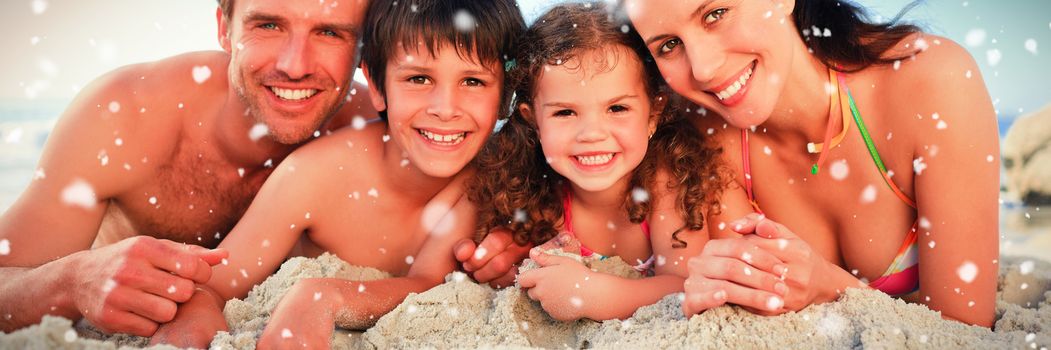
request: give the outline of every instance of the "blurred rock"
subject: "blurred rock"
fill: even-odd
[[[1002,160],[1007,176],[1006,182],[1007,190],[1018,196],[1025,204],[1030,206],[1051,205],[1051,104],[1038,111],[1021,117],[1014,122],[1004,138],[1002,149]]]

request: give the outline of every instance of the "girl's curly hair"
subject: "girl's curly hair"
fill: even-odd
[[[659,185],[677,195],[677,209],[686,224],[673,234],[674,248],[687,246],[678,236],[682,230],[702,230],[706,213],[719,211],[718,197],[729,182],[728,172],[719,162],[721,150],[711,146],[681,112],[681,100],[670,93],[645,45],[628,22],[613,15],[602,2],[559,5],[541,16],[520,40],[513,68],[507,75],[515,92],[514,106],[531,105],[536,94],[536,84],[545,66],[562,64],[578,57],[579,65],[598,63],[601,69],[611,70],[618,62],[593,62],[579,58],[593,52],[616,54],[593,56],[639,60],[645,72],[640,72],[653,107],[665,106],[658,118],[657,127],[649,142],[646,155],[631,177],[628,191],[624,195],[624,206],[631,222],[642,223],[651,212],[650,202],[633,200],[632,189],[641,188],[652,194]],[[512,114],[484,147],[475,160],[479,172],[468,187],[468,198],[479,206],[478,241],[494,228],[509,228],[518,244],[539,244],[555,236],[562,225],[564,211],[561,194],[564,178],[550,167],[541,148],[534,121],[527,119],[516,107]],[[669,174],[669,181],[663,184],[656,183],[658,168]]]

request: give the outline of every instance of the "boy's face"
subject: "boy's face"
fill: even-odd
[[[493,130],[500,106],[503,78],[503,71],[474,61],[474,57],[462,58],[450,45],[440,45],[433,58],[422,44],[418,50],[405,51],[399,48],[386,67],[386,93],[382,95],[370,83],[370,93],[377,111],[386,109],[391,139],[401,147],[409,161],[427,175],[442,178],[450,177],[461,171],[476,155]]]
[[[533,106],[523,105],[522,110],[536,121],[538,134],[544,154],[553,169],[584,191],[604,191],[629,178],[645,156],[648,146],[648,136],[654,129],[657,118],[651,114],[650,98],[642,80],[642,66],[631,51],[619,48],[615,50],[590,51],[558,66],[545,66],[536,86],[537,91]],[[593,68],[597,61],[617,64],[610,70],[595,70],[587,67],[590,63]],[[587,63],[580,69],[581,60]]]
[[[236,0],[230,19],[220,17],[220,43],[232,55],[228,72],[231,85],[258,122],[265,124],[276,141],[285,144],[297,144],[306,140],[335,113],[344,100],[354,70],[353,63],[359,31],[368,4],[368,0],[349,0],[337,2],[319,2],[315,0]]]

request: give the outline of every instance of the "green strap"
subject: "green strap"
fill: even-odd
[[[856,106],[855,101],[849,89],[844,82],[842,77],[840,77],[842,85],[846,91],[851,112],[854,119],[866,144],[870,154],[879,169],[885,175],[887,171],[864,123]]]

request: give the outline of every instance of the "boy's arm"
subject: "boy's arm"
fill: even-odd
[[[18,200],[0,218],[0,240],[10,251],[0,257],[0,315],[0,329],[10,331],[38,322],[46,313],[75,319],[84,316],[103,330],[149,336],[159,323],[171,319],[176,302],[185,301],[192,293],[192,284],[207,274],[210,253],[202,249],[184,249],[181,245],[148,237],[137,237],[105,248],[88,250],[96,236],[110,200],[151,178],[170,155],[176,126],[163,116],[143,117],[139,112],[141,101],[135,94],[138,67],[130,67],[108,74],[87,87],[68,107],[49,137],[35,178]],[[169,286],[176,286],[176,293],[166,293]],[[46,302],[25,302],[42,299]]]
[[[361,282],[327,278],[300,280],[281,300],[259,343],[260,348],[290,342],[310,348],[328,346],[334,324],[342,328],[363,329],[371,326],[381,317],[395,308],[411,293],[421,293],[441,283],[446,275],[455,269],[456,261],[451,253],[454,243],[471,235],[476,221],[474,208],[464,196],[458,198],[452,210],[438,221],[434,226],[406,276],[372,281]]]

